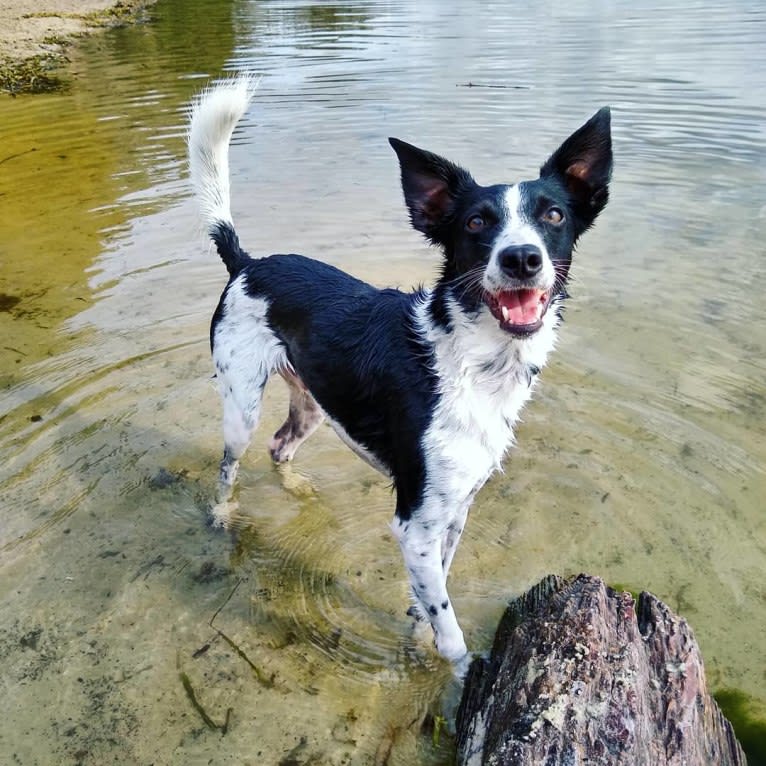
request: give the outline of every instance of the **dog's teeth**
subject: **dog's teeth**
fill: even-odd
[[[509,319],[509,309],[505,306],[501,306],[501,315],[502,313],[503,320],[507,322]]]

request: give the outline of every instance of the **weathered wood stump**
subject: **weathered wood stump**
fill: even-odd
[[[630,594],[615,592],[596,577],[581,575],[568,581],[550,575],[508,607],[498,628],[489,660],[475,660],[470,667],[457,716],[458,765],[466,766],[742,766],[747,762],[730,726],[707,690],[701,655],[688,624],[652,595],[642,592],[636,604]]]

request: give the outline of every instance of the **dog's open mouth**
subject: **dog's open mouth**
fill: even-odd
[[[498,321],[502,329],[512,334],[522,336],[528,336],[539,330],[551,299],[551,290],[530,289],[507,290],[494,293],[485,293],[485,300],[492,314]]]

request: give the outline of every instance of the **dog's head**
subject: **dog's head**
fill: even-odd
[[[453,295],[467,311],[481,311],[486,306],[504,331],[519,337],[530,336],[542,327],[543,319],[553,299],[564,292],[575,242],[591,226],[607,202],[612,160],[609,108],[603,108],[565,141],[543,165],[538,179],[511,185],[479,186],[467,171],[441,157],[393,138],[389,139],[400,161],[404,194],[414,228],[444,249],[445,261],[442,280],[453,287]]]

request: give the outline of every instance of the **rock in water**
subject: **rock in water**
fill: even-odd
[[[489,660],[475,660],[470,667],[457,716],[458,766],[690,766],[744,766],[747,762],[731,728],[707,689],[702,658],[689,625],[650,593],[641,593],[637,604],[629,593],[616,592],[595,576],[583,575],[567,580],[551,575],[509,605],[498,628]]]

